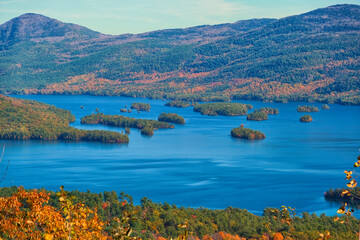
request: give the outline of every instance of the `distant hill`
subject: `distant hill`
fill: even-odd
[[[251,99],[283,102],[296,100],[334,102],[346,104],[360,104],[360,6],[344,4],[319,9],[303,14],[280,19],[255,19],[226,24],[200,26],[182,29],[170,29],[138,34],[127,34],[115,36],[101,34],[77,25],[63,23],[57,20],[34,14],[26,14],[0,25],[0,87],[3,92],[20,93],[118,95],[137,97],[164,98],[201,101],[237,99]]]

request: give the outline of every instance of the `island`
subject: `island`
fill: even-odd
[[[325,110],[330,109],[329,105],[325,104],[323,104],[322,106],[322,110],[323,108]]]
[[[142,135],[151,136],[154,134],[153,128],[147,126],[141,129],[141,133]]]
[[[139,111],[144,111],[149,112],[151,107],[149,103],[132,103],[131,108],[131,109],[135,109]]]
[[[247,139],[251,140],[258,139],[263,139],[265,138],[265,134],[259,131],[250,129],[249,128],[245,128],[243,124],[241,124],[241,126],[237,128],[232,129],[231,132],[231,136],[237,138]]]
[[[303,122],[311,122],[313,120],[311,116],[309,115],[304,115],[300,117],[300,121]]]
[[[185,124],[185,119],[181,116],[175,113],[161,113],[158,118],[158,121],[168,122],[170,123],[181,124]]]
[[[127,112],[127,109],[123,108],[122,109],[121,107],[120,112],[125,113]]]
[[[153,135],[151,134],[146,134],[149,132],[148,129],[155,130],[159,129],[163,129],[174,128],[174,125],[164,122],[154,120],[142,119],[137,119],[120,115],[106,115],[102,113],[95,113],[97,114],[92,113],[91,115],[87,115],[82,118],[81,119],[81,124],[99,124],[117,127],[128,128],[133,128],[142,129],[146,128],[142,134],[149,135]]]
[[[264,112],[267,114],[272,115],[277,115],[279,112],[280,111],[276,108],[264,107],[266,108],[260,108],[259,111]]]
[[[298,106],[297,111],[298,112],[318,112],[319,110],[317,107],[313,106],[307,106],[303,105],[305,106]]]
[[[229,103],[219,102],[217,103],[210,103],[198,104],[194,106],[194,110],[195,112],[199,112],[203,115],[215,116],[220,115],[229,116],[233,116],[246,115],[248,110],[253,108],[252,105],[248,104],[234,103]]]
[[[349,202],[354,203],[358,205],[360,204],[360,199],[354,196],[360,196],[360,187],[356,187],[354,188],[343,188],[333,189],[331,188],[325,192],[324,196],[326,200],[331,200],[338,201]],[[348,194],[341,194],[344,192],[348,192]]]
[[[128,143],[129,139],[128,136],[112,131],[88,130],[81,130],[69,126],[69,123],[75,121],[75,117],[69,111],[50,105],[30,100],[23,100],[0,95],[0,139],[11,140],[26,140],[30,139],[47,140],[58,140],[93,141],[111,143]]]
[[[174,100],[172,101],[171,101],[165,104],[165,106],[174,107],[180,108],[184,108],[188,107],[192,105],[189,101],[180,101]]]
[[[255,110],[255,111],[247,115],[247,120],[257,121],[261,121],[269,119],[268,118],[268,116],[266,112],[258,110]]]

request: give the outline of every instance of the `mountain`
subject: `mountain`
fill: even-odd
[[[182,29],[168,29],[139,34],[126,34],[115,36],[101,34],[76,25],[63,23],[40,15],[26,14],[0,25],[1,38],[0,65],[0,85],[3,92],[20,93],[119,95],[142,97],[178,99],[187,99],[200,101],[238,99],[253,99],[267,101],[294,101],[299,100],[333,102],[348,104],[360,104],[360,47],[360,5],[345,5],[332,6],[297,15],[279,19],[254,19],[225,24],[200,26]]]
[[[0,26],[0,44],[5,46],[29,40],[34,40],[46,38],[58,38],[58,40],[62,40],[66,38],[88,38],[99,37],[101,34],[81,26],[74,24],[64,23],[55,19],[49,18],[39,14],[27,13],[13,19],[5,23]]]

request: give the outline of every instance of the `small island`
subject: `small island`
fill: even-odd
[[[57,108],[54,106],[30,100],[24,100],[7,97],[0,95],[0,139],[11,140],[26,140],[30,139],[45,140],[58,140],[87,141],[93,141],[109,143],[129,143],[129,137],[118,132],[97,130],[82,130],[75,128],[69,126],[69,123],[75,121],[75,117],[67,110]]]
[[[199,112],[203,115],[215,116],[220,115],[229,116],[233,116],[246,115],[248,110],[253,108],[252,105],[248,104],[234,103],[225,103],[221,102],[223,103],[210,103],[198,104],[194,106],[194,110],[195,112]]]
[[[174,100],[172,101],[171,101],[165,104],[165,106],[174,107],[180,108],[184,108],[188,107],[192,105],[189,101],[180,101]]]
[[[338,201],[349,202],[357,204],[360,204],[360,199],[359,199],[353,196],[360,196],[360,187],[355,187],[355,188],[348,189],[350,188],[333,189],[331,188],[325,192],[324,196],[326,200],[331,200]],[[342,194],[342,193],[347,190],[349,194]]]
[[[170,123],[181,124],[185,124],[185,119],[181,116],[175,113],[161,113],[158,118],[158,121],[161,121]]]
[[[154,133],[153,128],[147,126],[147,127],[142,128],[141,130],[141,134],[147,136],[152,136]]]
[[[326,110],[331,108],[330,107],[330,106],[326,104],[324,104],[323,106],[322,104],[322,109]]]
[[[279,114],[279,110],[276,108],[264,107],[266,108],[260,108],[259,111],[264,112],[269,115],[275,115]]]
[[[259,131],[250,129],[249,128],[245,128],[243,124],[240,127],[232,129],[231,132],[231,136],[237,138],[247,139],[251,140],[258,139],[263,139],[265,138],[265,134]]]
[[[313,120],[311,116],[309,115],[304,115],[300,117],[300,121],[303,122],[311,122]]]
[[[258,110],[255,110],[255,111],[247,115],[247,120],[257,121],[261,121],[269,119],[268,118],[268,116],[266,112]]]
[[[146,103],[132,103],[131,108],[131,109],[135,109],[139,111],[144,111],[149,112],[151,107],[150,104]]]
[[[122,109],[121,107],[120,112],[125,113],[127,112],[127,109],[123,108]]]
[[[174,128],[174,125],[164,122],[154,120],[142,119],[138,119],[127,117],[120,115],[106,115],[102,113],[95,113],[97,114],[92,113],[94,114],[84,116],[81,120],[81,124],[99,124],[118,127],[127,128],[133,128],[142,129],[147,128],[143,131],[147,132],[151,132],[147,130],[149,129],[154,130],[159,129],[163,129]],[[148,135],[153,135],[151,134],[145,134]]]
[[[305,106],[298,106],[297,111],[298,112],[318,112],[319,110],[317,107],[313,106],[307,106],[303,105]]]

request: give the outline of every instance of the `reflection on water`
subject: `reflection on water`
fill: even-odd
[[[298,213],[305,211],[332,214],[336,212],[339,205],[324,201],[323,194],[328,188],[345,187],[343,171],[351,166],[359,154],[360,140],[360,107],[330,105],[331,109],[312,113],[314,121],[306,124],[299,122],[299,118],[302,114],[296,112],[297,106],[304,103],[277,104],[273,103],[249,102],[256,108],[269,106],[279,108],[279,115],[269,115],[269,120],[261,122],[247,121],[245,116],[230,117],[218,116],[203,116],[192,111],[191,107],[183,109],[164,107],[165,101],[117,97],[67,96],[18,96],[52,104],[72,111],[76,118],[72,126],[84,129],[103,129],[121,131],[125,130],[112,127],[80,124],[80,117],[94,112],[97,107],[105,114],[119,114],[139,118],[156,119],[161,112],[175,112],[184,117],[187,123],[183,126],[177,126],[173,129],[157,130],[152,137],[142,137],[138,129],[131,129],[130,143],[124,145],[93,143],[50,141],[25,141],[7,142],[4,160],[0,165],[0,171],[4,171],[9,159],[11,164],[2,186],[22,185],[28,188],[45,188],[57,191],[62,184],[68,189],[90,190],[96,192],[113,190],[126,192],[132,195],[137,203],[145,196],[155,201],[193,207],[224,208],[231,206],[245,208],[260,215],[265,207],[279,207],[283,205],[295,207]],[[259,130],[265,133],[267,139],[259,141],[249,141],[230,138],[230,130],[242,123],[247,127]],[[132,102],[149,102],[152,107],[150,112],[120,113],[120,107],[130,106]],[[322,104],[313,104],[320,108]]]

